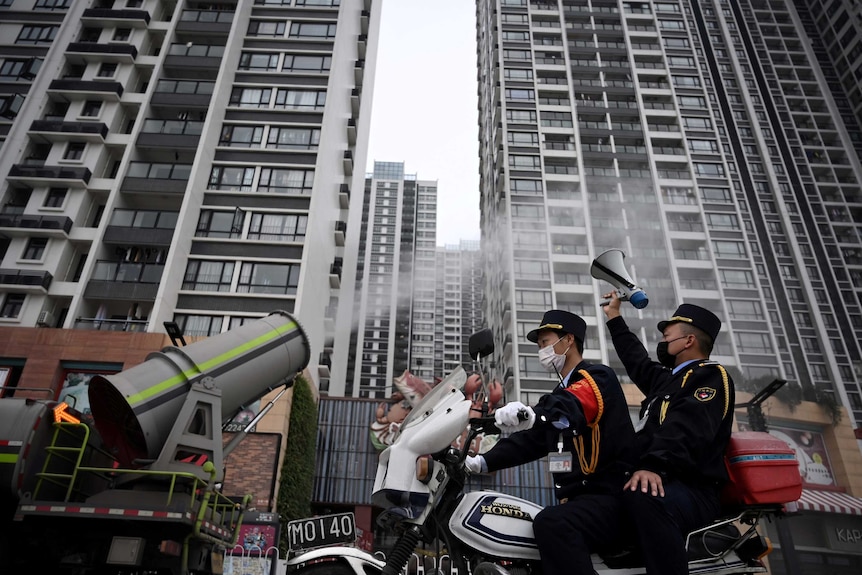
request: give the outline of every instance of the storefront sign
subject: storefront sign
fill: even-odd
[[[862,518],[848,519],[827,520],[826,529],[829,548],[836,550],[862,553]]]

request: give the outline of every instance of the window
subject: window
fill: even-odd
[[[226,238],[239,238],[242,231],[244,214],[240,209],[231,211],[202,210],[200,216],[195,235],[199,237]]]
[[[502,40],[505,42],[529,42],[530,37],[529,32],[523,31],[502,31]]]
[[[700,96],[688,96],[682,95],[678,97],[679,106],[685,108],[706,108],[706,99]]]
[[[197,260],[189,260],[185,274],[182,289],[186,290],[226,292],[230,290],[231,281],[235,265],[234,262],[206,261]]]
[[[48,240],[47,238],[30,238],[22,255],[22,259],[27,260],[40,260],[43,258],[45,250],[47,246]]]
[[[730,191],[728,188],[708,187],[701,187],[700,189],[702,198],[704,202],[723,203],[732,203],[732,196]]]
[[[261,173],[260,182],[258,188],[258,192],[271,193],[310,194],[312,190],[314,175],[314,170],[286,169],[262,168]]]
[[[214,166],[211,173],[208,188],[212,189],[232,191],[251,191],[255,169],[250,167]]]
[[[26,295],[22,293],[8,293],[3,301],[2,307],[0,307],[0,317],[5,318],[17,318],[22,310]]]
[[[314,128],[305,128],[271,127],[269,133],[266,147],[277,149],[317,149],[320,138],[320,129]]]
[[[504,78],[508,80],[523,81],[531,81],[533,78],[533,72],[531,69],[511,68],[505,68],[504,71]]]
[[[223,316],[181,315],[177,314],[174,319],[178,326],[182,329],[184,334],[191,336],[211,336],[220,333],[222,329]]]
[[[747,300],[733,300],[731,299],[727,301],[729,312],[729,316],[734,319],[753,320],[760,320],[764,319],[763,311],[760,302]]]
[[[534,147],[538,146],[539,140],[538,133],[510,132],[507,135],[509,146]]]
[[[295,22],[291,24],[289,36],[293,38],[334,38],[336,33],[336,24]]]
[[[253,213],[248,234],[248,239],[280,241],[301,241],[305,236],[308,219],[306,215],[282,214],[269,214]]]
[[[755,288],[755,284],[754,277],[751,271],[747,270],[723,269],[718,270],[720,280],[723,287],[731,289],[740,289]]]
[[[64,160],[77,161],[81,161],[83,158],[84,152],[86,148],[86,142],[68,142],[63,158]]]
[[[716,257],[733,258],[745,258],[746,254],[744,243],[735,241],[713,240],[713,246]]]
[[[24,70],[28,60],[24,59],[4,59],[0,65],[0,79],[6,79],[17,80],[21,75]]]
[[[699,77],[695,76],[687,76],[673,75],[672,79],[674,86],[681,87],[700,87],[701,83]]]
[[[117,67],[117,63],[107,62],[101,64],[96,76],[100,78],[112,78],[116,75]]]
[[[693,153],[718,153],[719,150],[717,141],[711,140],[691,139],[688,140],[689,150]]]
[[[243,70],[266,71],[273,71],[278,69],[279,54],[275,53],[261,53],[243,52],[240,57],[238,69]]]
[[[691,130],[712,131],[712,124],[710,118],[700,117],[683,117],[683,124],[685,128]]]
[[[300,264],[276,264],[254,263],[243,263],[241,269],[237,290],[240,293],[279,294],[295,295],[297,290],[300,268]]]
[[[119,42],[127,42],[130,40],[131,32],[131,28],[117,28],[113,34],[112,41]]]
[[[690,46],[689,42],[687,38],[662,38],[663,43],[665,48],[670,49],[688,49]]]
[[[510,181],[511,191],[512,194],[532,195],[541,195],[543,191],[542,182],[539,180],[528,180],[514,179]]]
[[[68,190],[67,188],[50,188],[47,193],[42,207],[56,208],[60,208],[63,206]]]
[[[272,91],[270,88],[234,88],[229,101],[229,105],[247,108],[260,108],[269,107]]]
[[[36,0],[35,8],[51,10],[56,9],[65,9],[69,7],[71,0]],[[1,5],[7,5],[4,1]],[[11,1],[8,3],[11,4]]]
[[[324,108],[326,96],[326,91],[309,90],[279,89],[276,92],[274,107],[278,108],[287,109],[307,110],[311,109],[315,110]]]
[[[331,64],[331,56],[303,55],[296,55],[286,54],[284,60],[282,71],[305,72],[325,72],[330,70]]]
[[[722,177],[725,175],[724,168],[721,164],[713,163],[705,163],[695,162],[694,165],[695,171],[698,176],[705,177]]]
[[[58,30],[58,26],[50,25],[23,25],[16,40],[16,44],[33,43],[49,43],[53,41]]]
[[[706,216],[709,228],[711,229],[720,230],[736,230],[740,229],[738,218],[735,214],[721,213],[707,213]]]
[[[219,143],[218,145],[234,147],[260,147],[262,141],[263,131],[263,126],[244,126],[224,125]]]
[[[507,110],[506,115],[507,121],[513,123],[536,123],[537,117],[536,112],[532,110]]]
[[[81,115],[83,117],[98,117],[100,113],[102,106],[102,101],[96,100],[86,100],[82,108]]]
[[[535,91],[530,89],[505,89],[505,96],[506,100],[519,101],[524,102],[531,101],[535,101]]]
[[[772,353],[772,348],[769,339],[768,334],[762,333],[749,333],[736,331],[734,333],[738,349],[740,353],[768,354]]]
[[[283,37],[286,29],[286,23],[283,21],[275,21],[253,20],[249,23],[248,36]]]
[[[541,166],[541,161],[540,156],[522,155],[509,155],[508,159],[509,167],[514,170],[538,170]]]
[[[552,305],[551,296],[551,292],[539,291],[516,290],[515,294],[516,298],[516,306],[520,309],[537,311],[546,310]]]

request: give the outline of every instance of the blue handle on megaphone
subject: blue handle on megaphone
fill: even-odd
[[[648,305],[649,301],[646,293],[642,291],[637,291],[632,293],[629,299],[631,303],[635,308],[639,309],[643,309]]]

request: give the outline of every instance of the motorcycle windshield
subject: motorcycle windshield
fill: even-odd
[[[411,410],[407,415],[399,427],[402,430],[406,429],[427,417],[441,403],[447,402],[454,390],[462,390],[467,378],[467,375],[463,368],[459,367],[454,370],[445,378],[435,385],[429,393],[415,406]]]

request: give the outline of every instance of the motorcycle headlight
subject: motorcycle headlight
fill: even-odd
[[[429,455],[423,455],[416,459],[416,476],[417,480],[424,484],[428,484],[433,476],[433,458]]]

